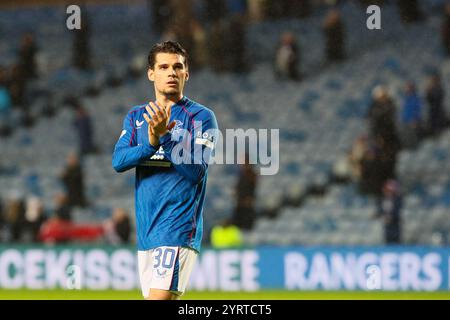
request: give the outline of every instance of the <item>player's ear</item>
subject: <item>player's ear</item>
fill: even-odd
[[[189,71],[187,68],[185,75],[186,73],[185,81],[188,81],[189,77]]]
[[[154,82],[154,70],[150,68],[148,68],[147,75],[148,75],[148,79],[153,82]]]

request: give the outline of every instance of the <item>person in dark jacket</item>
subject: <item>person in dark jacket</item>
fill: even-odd
[[[383,187],[383,193],[382,197],[378,200],[376,217],[381,218],[384,225],[385,240],[386,244],[401,244],[401,219],[402,201],[402,197],[399,186],[398,182],[394,180],[387,180]]]
[[[83,207],[87,206],[87,202],[85,197],[84,188],[84,177],[82,167],[79,160],[78,156],[74,153],[70,153],[67,158],[67,166],[61,175],[61,179],[65,187],[68,198],[68,206],[78,206]]]
[[[432,134],[437,134],[447,125],[448,121],[447,117],[443,103],[445,94],[444,90],[442,86],[440,76],[437,74],[433,74],[430,79],[426,91],[426,98],[428,105],[428,131]]]
[[[449,56],[450,54],[450,4],[446,4],[445,10],[443,18],[441,30],[442,40],[442,45],[446,55]]]
[[[79,154],[84,155],[97,152],[94,142],[94,137],[93,128],[90,115],[80,102],[76,102],[74,107],[75,109],[76,117],[74,121],[74,125],[76,129],[79,141]]]
[[[255,194],[257,183],[257,175],[253,167],[249,162],[248,155],[246,155],[245,159],[245,163],[240,166],[240,170],[238,182],[236,186],[235,192],[236,198],[236,205],[234,213],[233,218],[232,218],[236,225],[242,229],[247,230],[251,229],[253,225],[254,219],[256,218],[256,214],[254,206],[255,202]]]
[[[340,11],[337,9],[332,9],[327,15],[324,21],[323,26],[323,31],[325,35],[326,45],[326,53],[327,61],[331,63],[340,61],[345,59],[345,28],[342,20]]]
[[[418,95],[414,83],[408,82],[405,89],[405,95],[401,117],[403,146],[409,148],[414,148],[420,140],[422,133],[422,104],[421,100]]]

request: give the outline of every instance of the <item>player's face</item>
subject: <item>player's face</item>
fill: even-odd
[[[156,56],[156,61],[153,69],[149,69],[148,74],[149,80],[154,82],[155,88],[158,92],[166,96],[179,95],[183,90],[185,82],[189,76],[184,57],[182,55],[169,53],[158,53]]]

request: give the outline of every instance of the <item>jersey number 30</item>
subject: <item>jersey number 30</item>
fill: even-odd
[[[159,268],[160,266],[164,268],[172,268],[175,260],[176,252],[174,249],[170,248],[157,248],[155,249],[154,262],[154,268]]]

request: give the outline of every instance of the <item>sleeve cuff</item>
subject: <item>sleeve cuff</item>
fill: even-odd
[[[170,132],[167,132],[167,133],[160,137],[159,140],[160,144],[163,145],[170,141],[171,141],[171,137],[172,137]]]
[[[145,156],[152,156],[157,150],[157,148],[148,143],[149,144],[143,144],[143,149]]]

